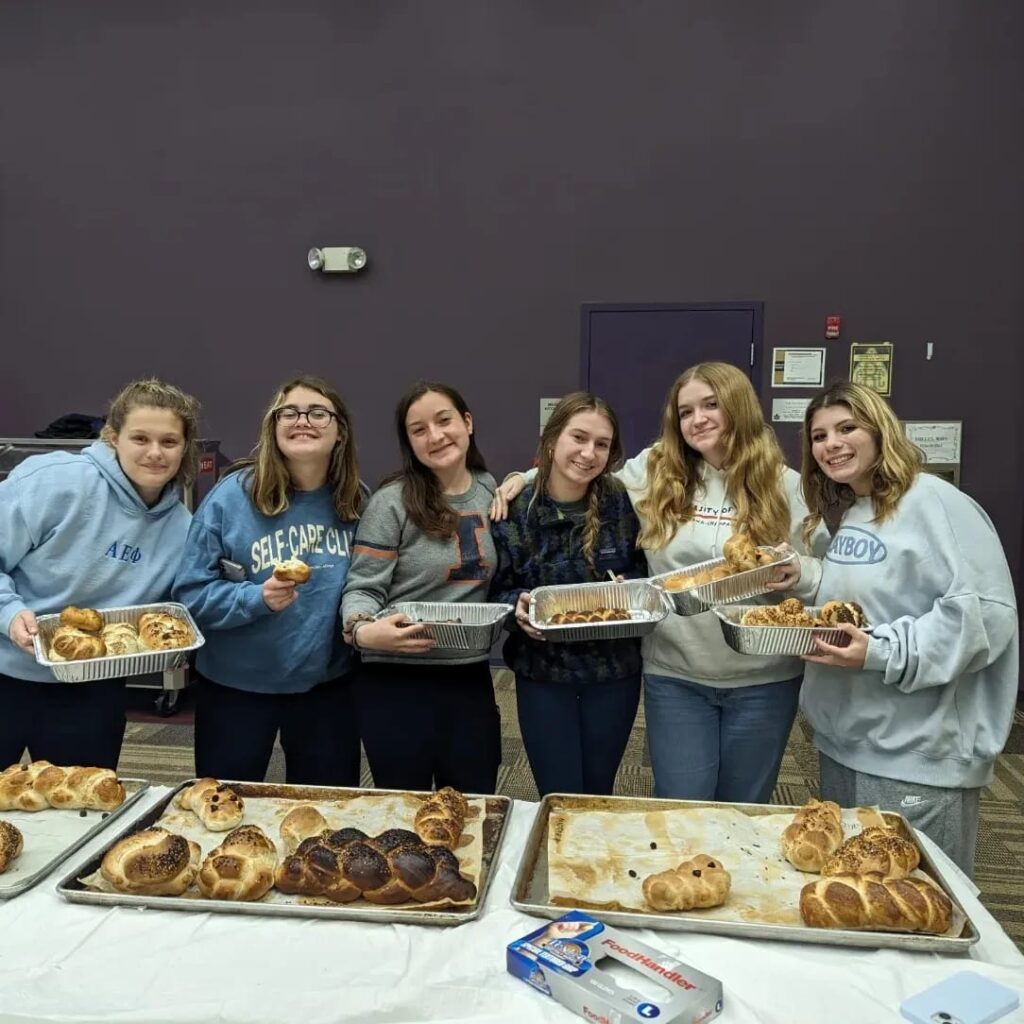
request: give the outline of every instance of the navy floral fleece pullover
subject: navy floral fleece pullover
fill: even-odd
[[[491,525],[498,562],[489,597],[493,601],[515,604],[520,594],[540,586],[605,581],[609,570],[630,579],[648,575],[645,554],[635,546],[640,526],[627,493],[618,481],[607,475],[601,483],[600,528],[593,554],[594,570],[587,564],[582,547],[586,514],[569,512],[548,497],[538,498],[531,508],[535,488],[530,484],[511,505],[508,520]],[[609,681],[631,677],[641,671],[640,639],[625,639],[562,643],[532,640],[514,625],[502,651],[507,665],[519,676],[550,682]]]

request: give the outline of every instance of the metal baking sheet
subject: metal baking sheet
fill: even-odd
[[[789,626],[769,625],[742,625],[740,620],[745,612],[764,605],[733,605],[724,608],[713,609],[720,622],[725,640],[729,647],[741,654],[764,656],[790,655],[795,657],[815,651],[815,638],[837,647],[849,646],[850,636],[841,630],[828,627]],[[806,607],[804,611],[813,616],[820,615],[821,607]]]
[[[111,811],[48,808],[35,812],[18,810],[0,811],[0,820],[11,822],[22,832],[24,845],[22,852],[0,876],[0,900],[13,898],[38,883],[75,852],[125,815],[151,784],[146,780],[121,778],[126,791],[125,802]]]
[[[952,954],[964,953],[979,940],[980,934],[973,922],[956,900],[948,884],[922,844],[917,844],[921,857],[920,869],[939,885],[966,919],[958,937],[892,932],[825,929],[744,921],[728,921],[703,918],[699,911],[680,913],[590,910],[607,923],[620,926],[728,935],[739,938],[752,938],[864,948],[892,948]],[[562,916],[570,907],[550,903],[548,884],[548,824],[551,813],[558,811],[648,812],[694,808],[730,808],[749,815],[794,814],[801,808],[793,806],[744,804],[621,797],[600,797],[565,794],[550,794],[542,800],[523,851],[510,898],[511,905],[528,914],[554,919]],[[912,838],[912,830],[903,815],[882,811],[889,827],[897,828],[906,838]],[[819,875],[808,875],[809,880],[818,879]],[[578,909],[589,910],[585,904]]]
[[[95,856],[59,882],[57,892],[68,902],[105,906],[151,907],[155,909],[278,917],[296,917],[441,926],[459,925],[480,916],[493,876],[493,869],[504,837],[512,800],[505,796],[465,794],[467,798],[483,799],[486,803],[480,878],[476,900],[472,904],[420,910],[415,902],[394,906],[377,905],[361,900],[346,904],[304,902],[308,898],[296,896],[294,903],[242,902],[196,898],[135,895],[92,891],[79,880],[99,870],[104,855],[114,844],[129,835],[155,825],[180,791],[196,780],[187,780],[143,814],[110,835],[109,840]],[[372,789],[294,786],[277,784],[224,781],[246,801],[267,797],[324,805],[351,798],[402,793],[407,791]],[[228,832],[213,833],[219,845]],[[429,793],[413,793],[425,798]],[[276,843],[280,837],[270,836]]]
[[[662,590],[644,579],[615,583],[609,582],[585,584],[541,586],[532,591],[529,607],[529,623],[550,641],[578,641],[618,639],[644,636],[652,632],[667,615],[670,607]],[[557,612],[592,611],[600,608],[628,610],[631,619],[591,624],[568,624],[550,625],[546,621]]]
[[[687,576],[726,565],[728,561],[724,558],[713,559],[652,577],[651,582],[663,589],[671,601],[675,613],[682,616],[689,616],[709,611],[716,605],[748,600],[753,597],[768,593],[776,568],[792,561],[795,555],[792,551],[779,552],[769,547],[760,547],[760,551],[769,552],[775,556],[775,560],[765,565],[732,575],[722,580],[704,584],[685,590],[670,590],[664,586],[664,582],[674,577]]]
[[[432,602],[398,602],[386,608],[374,617],[378,619],[399,613],[404,614],[411,620],[422,624],[418,632],[435,639],[437,645],[430,653],[446,650],[488,652],[499,638],[506,618],[513,610],[513,605],[496,603]]]
[[[188,661],[190,654],[205,644],[204,638],[186,607],[178,603],[163,603],[98,609],[105,625],[127,622],[137,625],[139,618],[145,613],[163,613],[185,620],[195,637],[192,645],[167,651],[148,651],[129,655],[109,656],[82,660],[55,662],[47,658],[53,634],[59,625],[59,614],[45,615],[37,617],[39,632],[33,640],[36,661],[51,671],[57,680],[68,684],[159,673],[184,667]]]

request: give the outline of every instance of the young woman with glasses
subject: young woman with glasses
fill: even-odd
[[[389,604],[404,602],[485,602],[496,559],[487,516],[496,486],[476,445],[473,417],[460,393],[445,384],[419,382],[398,402],[395,422],[404,467],[371,497],[360,523],[342,609],[346,632],[363,656],[356,687],[363,741],[377,787],[428,791],[434,783],[480,794],[494,792],[500,756],[500,724],[486,652],[433,652],[434,642],[410,628],[404,614],[373,618]]]
[[[337,614],[350,565],[351,544],[363,500],[349,415],[338,393],[323,379],[306,375],[281,385],[266,411],[253,457],[235,465],[208,495],[194,516],[173,596],[187,605],[207,639],[197,658],[198,677],[195,738],[196,775],[245,780],[263,780],[278,732],[285,754],[288,783],[355,786],[359,779],[359,740],[351,688],[352,653],[339,634]],[[295,558],[309,567],[309,581],[300,584],[274,575],[275,568]]]

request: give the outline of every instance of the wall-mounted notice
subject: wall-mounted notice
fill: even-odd
[[[805,411],[811,400],[810,398],[786,399],[772,398],[772,413],[771,418],[773,422],[803,422]]]
[[[850,365],[849,378],[852,382],[861,384],[874,390],[883,396],[891,396],[892,374],[893,343],[882,342],[854,343],[850,345]]]
[[[826,348],[773,348],[773,368],[772,387],[786,387],[814,388],[823,386]]]
[[[543,433],[543,431],[549,418],[561,399],[560,397],[540,398],[540,420],[539,433]]]
[[[948,421],[904,421],[903,426],[907,438],[923,451],[927,463],[945,465],[960,464],[961,458],[962,420],[950,420]]]

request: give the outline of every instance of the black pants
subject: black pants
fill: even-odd
[[[427,790],[448,785],[467,793],[494,793],[501,756],[500,716],[495,700],[491,673],[486,660],[465,665],[410,665],[406,663],[364,663],[357,672],[355,690],[361,733],[376,787],[391,789]]]
[[[0,675],[0,766],[5,767],[20,760],[26,746],[34,760],[44,759],[63,766],[105,767],[116,770],[125,730],[125,679],[77,683],[37,682]]]
[[[254,693],[220,685],[196,673],[195,764],[197,776],[244,781],[264,781],[278,731],[285,756],[288,784],[358,786],[360,757],[359,736],[352,694],[351,675],[327,681],[306,692],[279,694]]]
[[[639,674],[628,679],[600,682],[561,682],[539,681],[516,675],[517,712],[524,745],[539,792],[542,797],[553,792],[612,795],[616,775],[633,726],[639,702],[641,680]]]

